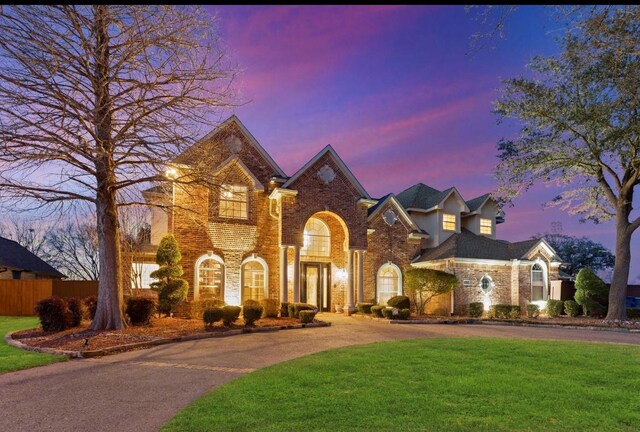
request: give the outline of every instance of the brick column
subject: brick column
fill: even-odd
[[[366,251],[362,250],[357,251],[358,261],[357,265],[358,271],[357,287],[358,289],[358,303],[364,302],[364,252]]]
[[[347,288],[347,303],[345,308],[347,313],[351,312],[354,308],[354,261],[353,257],[354,251],[349,249],[347,252]]]
[[[288,302],[288,267],[287,256],[288,246],[282,246],[281,244],[280,249],[280,302]]]
[[[519,280],[519,268],[520,260],[512,260],[511,277],[511,304],[516,305],[520,304],[519,297],[520,299]]]
[[[300,247],[296,245],[297,246],[293,246],[294,252],[293,277],[293,292],[294,302],[300,302]]]

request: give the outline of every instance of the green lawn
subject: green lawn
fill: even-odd
[[[640,422],[640,347],[621,345],[572,342],[491,339],[427,339],[374,344],[329,351],[278,364],[244,376],[221,387],[191,404],[163,427],[164,431],[410,431],[638,431]]]
[[[22,329],[37,327],[39,325],[37,317],[16,317],[0,316],[0,334],[2,338],[0,341],[0,373],[29,368],[66,360],[66,356],[56,356],[45,354],[31,352],[15,348],[4,343],[4,335],[9,332]]]

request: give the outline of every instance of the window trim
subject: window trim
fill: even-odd
[[[267,263],[264,259],[260,257],[255,254],[253,254],[242,261],[240,268],[240,277],[241,281],[240,286],[240,298],[241,304],[245,301],[244,296],[244,267],[247,263],[252,262],[257,262],[261,264],[263,268],[264,290],[263,294],[263,298],[269,298],[269,267]]]
[[[458,218],[456,214],[452,213],[444,213],[443,211],[442,221],[442,225],[441,227],[443,231],[451,232],[455,232],[457,231],[458,223]],[[446,224],[450,224],[452,222],[450,221],[445,221],[445,216],[452,216],[453,218],[454,229],[445,228]]]
[[[483,235],[493,235],[493,223],[491,219],[489,218],[482,218],[481,216],[480,221],[480,234]],[[483,221],[488,221],[488,227],[487,225],[483,226]],[[488,228],[489,232],[483,232],[483,228]]]
[[[480,288],[485,295],[487,295],[491,293],[495,287],[495,283],[494,283],[492,278],[487,273],[480,278],[479,285]],[[483,280],[488,280],[489,284],[488,290],[483,289]]]
[[[398,276],[398,286],[396,295],[402,295],[403,291],[403,278],[401,269],[397,265],[390,261],[389,261],[379,266],[378,270],[376,274],[376,287],[375,292],[376,298],[376,302],[380,303],[379,294],[379,282],[381,277],[381,273],[384,267],[390,267],[395,270],[395,271]]]
[[[544,301],[548,300],[548,274],[546,265],[538,258],[531,267],[530,272],[530,301],[534,302],[539,301]],[[533,281],[533,271],[540,271],[542,274],[542,299],[533,300],[533,290],[534,286]],[[534,270],[535,266],[540,266],[540,270]]]
[[[227,275],[225,263],[223,259],[219,256],[210,252],[199,257],[196,261],[194,265],[194,282],[193,299],[196,300],[199,298],[200,294],[200,273],[199,275],[200,266],[205,260],[211,259],[221,264],[223,272],[223,276],[221,294],[221,300],[225,301],[226,295],[226,285],[227,287],[226,279]]]
[[[300,250],[300,255],[308,257],[319,257],[326,258],[331,257],[331,231],[328,224],[320,218],[314,217],[312,216],[307,220],[303,229],[303,244]],[[317,222],[324,226],[328,234],[326,237],[328,240],[328,250],[326,255],[312,255],[308,253],[309,249],[309,245],[305,246],[304,239],[306,228],[310,221],[317,221]],[[326,236],[312,235],[311,234],[308,236],[319,237],[324,237]]]
[[[247,220],[249,216],[249,188],[247,185],[239,184],[227,183],[223,183],[220,187],[218,209],[218,216],[222,218],[229,219],[234,219]],[[245,207],[245,216],[231,216],[222,214],[223,209],[222,206],[223,201],[233,203],[244,203]],[[244,188],[245,200],[239,200],[224,198],[223,200],[223,193],[225,192],[225,188],[238,188]]]

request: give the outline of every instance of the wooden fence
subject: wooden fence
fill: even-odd
[[[55,295],[63,298],[72,297],[85,297],[97,294],[98,285],[97,281],[71,281],[49,280],[0,280],[0,315],[11,316],[30,316],[35,315],[34,307],[39,300]]]

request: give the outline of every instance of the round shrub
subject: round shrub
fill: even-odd
[[[262,317],[267,318],[278,318],[278,300],[274,299],[264,298],[266,299],[262,299],[260,303],[263,308],[263,313]]]
[[[556,317],[562,314],[564,303],[560,300],[555,300],[551,299],[547,301],[547,303],[545,311],[548,317]]]
[[[301,323],[309,323],[313,322],[314,318],[315,318],[316,312],[315,310],[303,310],[299,312],[299,318]]]
[[[511,305],[501,304],[495,304],[497,305],[492,305],[490,308],[490,316],[494,318],[503,319],[508,319],[511,313]]]
[[[74,297],[66,298],[66,302],[70,313],[69,318],[69,322],[67,323],[69,327],[76,327],[80,325],[83,317],[85,313],[85,308],[81,300]]]
[[[473,302],[469,304],[468,312],[469,316],[473,318],[477,318],[482,316],[484,312],[484,304],[481,302]]]
[[[83,302],[85,306],[88,319],[93,320],[95,316],[97,308],[97,297],[95,296],[89,296],[84,298]]]
[[[263,312],[263,307],[257,302],[249,300],[244,302],[242,310],[243,316],[244,321],[246,326],[250,326],[254,325],[255,321],[259,320],[262,316]]]
[[[410,301],[409,297],[405,296],[393,296],[395,297],[391,297],[387,302],[387,305],[393,308],[402,309],[409,309],[410,307]]]
[[[411,312],[410,314],[410,309],[400,309],[397,318],[402,320],[406,320],[409,319]]]
[[[386,306],[376,305],[371,307],[371,312],[373,316],[381,318],[383,317],[382,311],[385,307]]]
[[[126,302],[126,306],[125,310],[132,325],[148,325],[154,312],[156,307],[156,303],[154,299],[142,297],[129,297]]]
[[[240,306],[228,306],[230,305],[222,307],[223,315],[223,324],[228,327],[236,321],[239,317],[241,310]]]
[[[39,300],[35,307],[35,311],[39,318],[42,329],[46,332],[54,332],[66,330],[69,319],[68,318],[70,314],[67,305],[63,299],[55,296]]]
[[[571,317],[575,317],[579,315],[580,311],[580,306],[576,301],[572,300],[566,300],[564,303],[564,308],[565,314]]]
[[[281,302],[280,315],[282,317],[289,317],[289,303],[287,302],[283,302],[282,304]]]
[[[528,304],[526,307],[526,313],[528,318],[536,318],[538,317],[540,313],[540,309],[538,305],[536,304]]]
[[[511,305],[509,310],[508,317],[511,319],[520,319],[522,314],[521,307],[518,305]]]
[[[358,312],[362,314],[371,314],[371,308],[376,305],[373,303],[358,303],[357,306]]]
[[[396,319],[399,313],[397,308],[383,308],[382,311],[383,317],[387,319]]]
[[[223,319],[223,309],[220,307],[212,307],[204,310],[202,318],[206,328],[212,326],[217,322]]]

